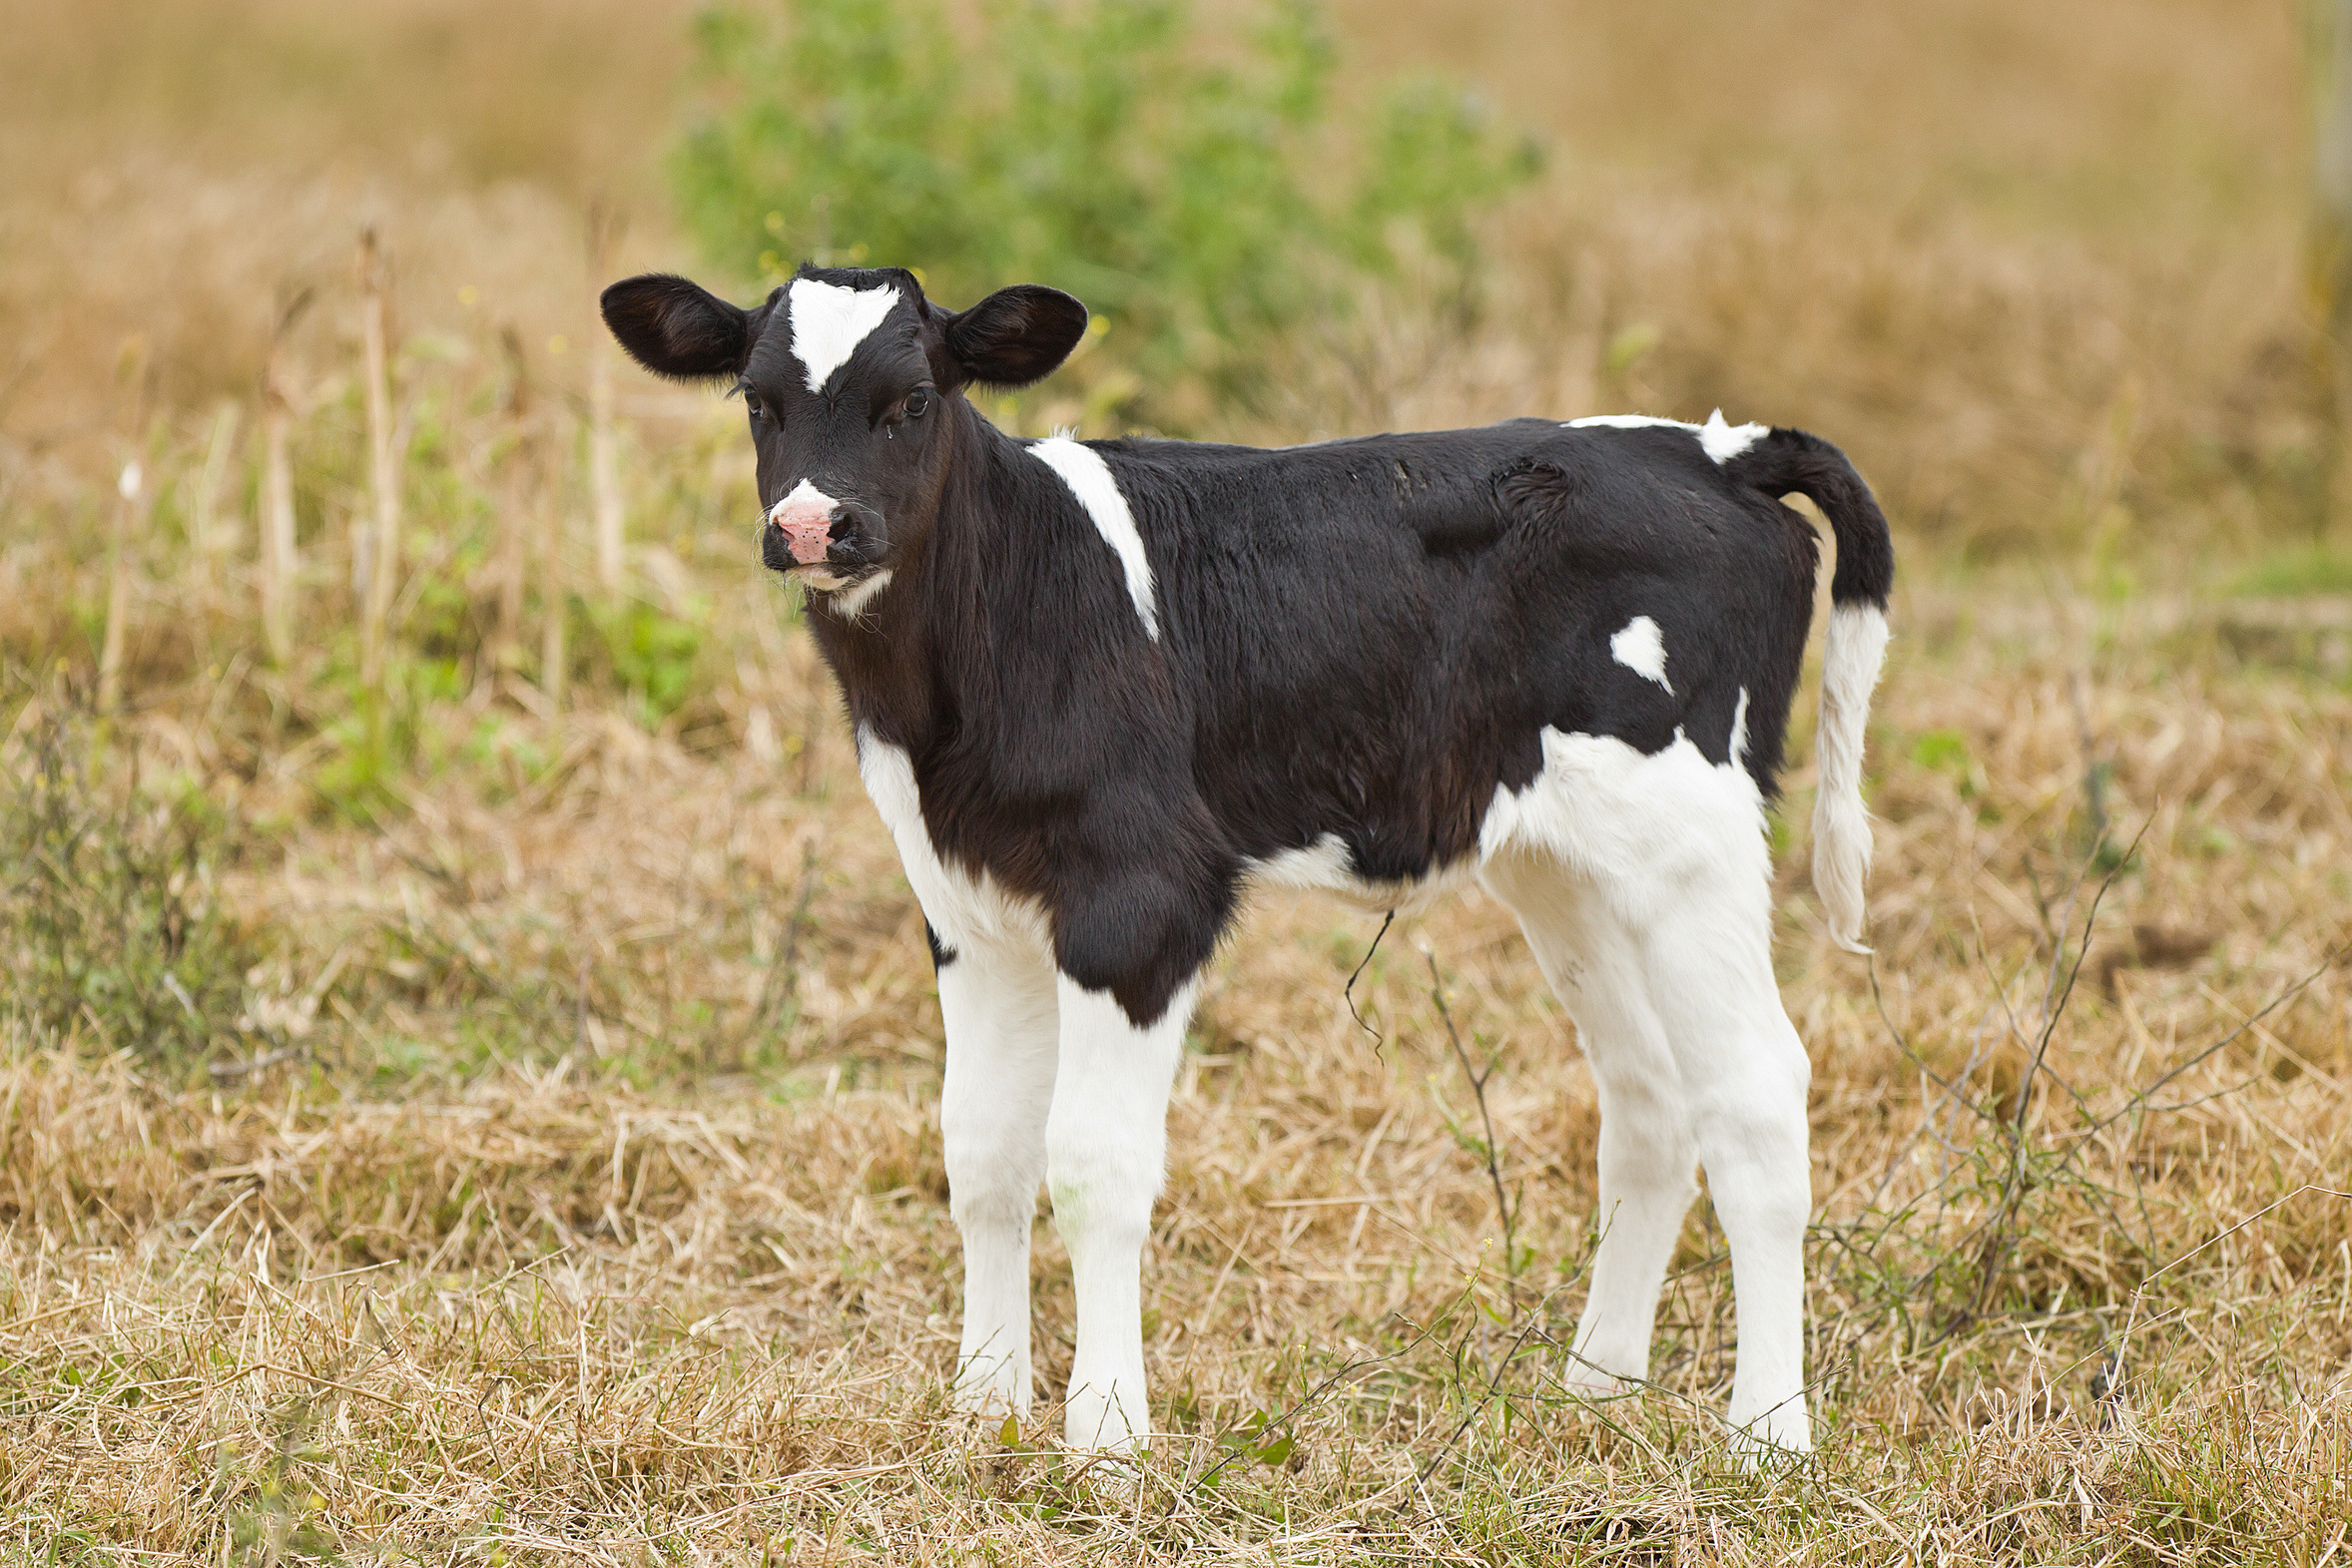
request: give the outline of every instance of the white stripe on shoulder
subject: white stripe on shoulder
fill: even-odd
[[[1770,426],[1759,423],[1730,426],[1718,407],[1704,425],[1649,415],[1617,415],[1589,416],[1565,422],[1565,428],[1602,427],[1624,429],[1652,427],[1669,427],[1685,430],[1697,437],[1706,455],[1719,465],[1743,453],[1770,434]]]
[[[795,355],[803,362],[808,390],[822,394],[827,379],[854,353],[860,343],[887,316],[899,297],[894,285],[862,290],[805,277],[795,279],[788,290],[788,307]]]
[[[1121,562],[1128,592],[1146,632],[1155,641],[1159,639],[1153,573],[1129,507],[1103,458],[1091,448],[1071,438],[1056,436],[1032,443],[1027,449],[1062,479]]]

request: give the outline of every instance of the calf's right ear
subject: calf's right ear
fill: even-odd
[[[746,364],[753,339],[753,315],[683,277],[654,272],[628,278],[606,287],[600,301],[602,316],[617,340],[636,361],[656,374],[684,381],[738,375]]]

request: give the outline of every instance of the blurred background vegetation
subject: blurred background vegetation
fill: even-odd
[[[441,779],[505,799],[561,771],[567,709],[594,710],[702,753],[817,729],[767,712],[788,598],[751,565],[749,448],[716,398],[655,384],[616,359],[592,315],[595,289],[628,269],[676,267],[750,299],[804,259],[912,263],[950,305],[1014,278],[1060,283],[1095,307],[1097,328],[1065,374],[988,409],[1018,431],[1136,429],[1261,441],[1607,409],[1757,418],[1818,428],[1845,445],[1886,497],[1913,571],[2017,571],[2107,596],[2192,587],[2277,595],[2352,584],[2327,478],[2337,430],[2324,313],[2304,283],[2314,10],[2213,0],[1971,0],[1894,18],[1817,0],[1466,6],[1440,16],[1385,0],[523,0],[488,11],[449,0],[103,0],[0,4],[0,642],[15,729],[106,756],[118,733],[175,739],[138,787],[168,816],[196,789],[229,824],[385,823]],[[61,833],[52,797],[136,772],[52,760],[16,769],[23,820]],[[158,867],[206,860],[187,833],[124,839]],[[81,916],[47,905],[25,930],[65,931]]]

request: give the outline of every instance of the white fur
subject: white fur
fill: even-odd
[[[1704,425],[1647,415],[1621,415],[1589,416],[1565,422],[1567,428],[1607,427],[1612,428],[1673,427],[1688,431],[1698,438],[1706,455],[1719,465],[1744,452],[1768,435],[1771,427],[1760,423],[1729,425],[1718,407]]]
[[[1056,472],[1084,508],[1096,528],[1121,562],[1128,593],[1147,633],[1155,642],[1159,638],[1154,579],[1146,552],[1127,503],[1101,455],[1075,440],[1057,436],[1032,443],[1027,450]]]
[[[1869,605],[1834,607],[1828,624],[1816,745],[1818,772],[1813,868],[1815,886],[1827,913],[1830,935],[1841,948],[1861,954],[1870,951],[1861,941],[1865,913],[1864,890],[1872,848],[1872,834],[1860,787],[1863,750],[1870,699],[1882,669],[1889,633],[1883,611]]]
[[[1654,682],[1671,695],[1673,688],[1665,673],[1666,654],[1660,629],[1654,619],[1646,615],[1637,615],[1611,637],[1610,646],[1613,659],[1622,666]]]
[[[795,355],[802,361],[808,390],[821,394],[828,379],[855,351],[859,344],[890,313],[900,295],[893,285],[861,290],[806,277],[795,279],[788,289],[788,309]]]
[[[1729,759],[1732,768],[1744,770],[1749,739],[1747,725],[1749,702],[1749,691],[1743,686],[1739,690],[1728,746]]]
[[[1048,923],[1037,905],[941,859],[923,824],[918,788],[907,754],[862,728],[857,737],[861,776],[897,845],[906,875],[934,931],[954,956],[938,973],[947,1045],[940,1119],[953,1213],[965,1253],[965,1309],[955,1391],[959,1406],[990,1418],[1027,1411],[1032,1397],[1027,1254],[1038,1180],[1047,1181],[1077,1286],[1077,1344],[1065,1407],[1065,1433],[1073,1447],[1119,1450],[1148,1446],[1149,1426],[1141,1337],[1140,1260],[1164,1174],[1166,1106],[1196,990],[1187,984],[1159,1019],[1137,1029],[1109,994],[1085,990],[1054,968]]]
[[[1602,1097],[1600,1244],[1577,1336],[1575,1377],[1595,1389],[1646,1375],[1656,1299],[1692,1194],[1692,1163],[1701,1163],[1733,1256],[1738,1345],[1730,1419],[1744,1441],[1798,1450],[1810,1445],[1802,1360],[1802,1239],[1810,1208],[1804,1051],[1782,1007],[1771,965],[1770,862],[1760,792],[1742,767],[1712,767],[1686,738],[1649,757],[1616,740],[1545,730],[1543,772],[1523,790],[1498,789],[1481,833],[1482,884],[1516,912],[1539,964],[1576,1022]]]
[[[948,1044],[939,1116],[952,1214],[964,1247],[965,1302],[954,1391],[958,1407],[992,1420],[1028,1413],[1032,1400],[1029,1255],[1037,1192],[1046,1170],[1046,1122],[1054,1091],[1059,1019],[1055,970],[1047,953],[1037,944],[951,937],[941,932],[956,956],[938,971],[938,991]]]
[[[1070,1257],[1076,1300],[1076,1340],[1065,1410],[1065,1441],[1074,1448],[1122,1451],[1147,1447],[1150,1427],[1141,1334],[1140,1267],[1154,1203],[1164,1182],[1166,1108],[1195,996],[1192,984],[1183,988],[1158,1020],[1138,1029],[1109,994],[1084,990],[1065,975],[1059,978],[1060,1029],[1057,1074],[1046,1131],[1047,1177],[1057,1227]]]
[[[1336,833],[1326,833],[1311,846],[1283,851],[1247,866],[1253,878],[1273,885],[1330,893],[1371,912],[1395,911],[1408,916],[1424,911],[1443,895],[1468,884],[1476,875],[1475,861],[1467,858],[1433,870],[1430,874],[1414,880],[1372,880],[1357,873],[1345,841]]]
[[[967,943],[983,942],[1002,947],[1049,950],[1045,912],[1032,901],[1004,891],[985,872],[977,875],[943,861],[934,851],[921,815],[919,792],[908,754],[861,727],[856,736],[860,773],[871,798],[896,843],[905,874],[933,929],[958,952]]]
[[[1771,433],[1768,425],[1751,422],[1736,426],[1729,425],[1720,408],[1715,408],[1699,433],[1702,447],[1710,458],[1719,465],[1744,452]]]
[[[781,520],[788,512],[797,508],[815,510],[829,514],[840,504],[838,499],[818,488],[812,479],[804,477],[767,512],[768,521],[773,525],[781,526]]]
[[[1741,1442],[1801,1451],[1811,1443],[1803,1386],[1802,1240],[1810,1211],[1805,1054],[1781,1004],[1771,964],[1770,862],[1761,795],[1745,769],[1746,693],[1733,717],[1732,762],[1715,768],[1685,737],[1649,756],[1618,740],[1544,730],[1542,771],[1523,789],[1496,788],[1473,858],[1404,889],[1363,881],[1336,833],[1252,867],[1265,880],[1342,889],[1379,906],[1470,874],[1515,911],[1541,968],[1572,1015],[1601,1091],[1601,1236],[1569,1380],[1597,1390],[1646,1376],[1656,1300],[1702,1165],[1732,1254],[1738,1344],[1730,1417]],[[1028,1244],[1040,1172],[1076,1276],[1077,1339],[1065,1411],[1065,1439],[1076,1449],[1141,1448],[1150,1437],[1141,1334],[1140,1261],[1164,1175],[1166,1102],[1196,992],[1188,984],[1161,1017],[1138,1029],[1113,999],[1055,972],[1044,911],[939,858],[929,840],[909,758],[862,729],[860,769],[933,928],[955,955],[939,974],[948,1053],[941,1114],[954,1217],[966,1249],[966,1309],[956,1374],[958,1403],[992,1418],[1029,1407]]]
[[[883,568],[849,587],[834,594],[827,602],[830,609],[840,617],[850,620],[858,619],[875,598],[888,587],[894,577],[891,569]]]

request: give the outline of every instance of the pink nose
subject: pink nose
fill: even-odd
[[[769,512],[769,522],[786,536],[795,561],[804,564],[821,564],[827,559],[835,510],[839,503],[804,480]]]

